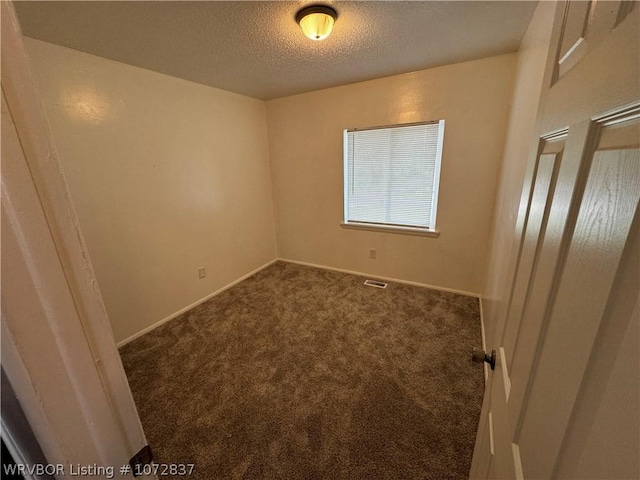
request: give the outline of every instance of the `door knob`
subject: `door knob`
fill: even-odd
[[[496,350],[492,350],[491,355],[487,354],[482,350],[477,349],[473,347],[472,356],[472,361],[477,363],[481,363],[486,362],[490,365],[492,371],[495,369],[496,359]]]

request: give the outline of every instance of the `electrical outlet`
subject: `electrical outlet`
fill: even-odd
[[[369,248],[369,258],[374,259],[376,259],[377,253],[376,249],[371,248],[370,250]]]
[[[206,274],[205,267],[202,267],[198,268],[198,275],[199,279],[202,279],[206,277]]]

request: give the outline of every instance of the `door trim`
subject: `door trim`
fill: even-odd
[[[131,456],[147,443],[122,365],[96,279],[43,111],[22,40],[22,36],[12,1],[1,2],[2,40],[2,90],[19,143],[13,151],[21,151],[25,162],[53,245],[58,262],[66,283],[62,288],[67,289],[73,301],[74,311],[67,317],[57,317],[50,312],[59,307],[57,298],[37,297],[49,310],[51,325],[57,323],[67,331],[75,331],[84,344],[72,344],[61,339],[47,345],[60,352],[59,358],[73,358],[88,349],[94,360],[88,364],[76,361],[66,362],[63,366],[69,379],[79,382],[90,379],[102,386],[102,392],[72,392],[87,412],[98,413],[92,399],[102,397],[107,402],[113,423],[108,435],[92,435],[91,440],[97,451],[107,452],[114,450],[113,440],[118,438],[118,445]],[[48,408],[64,410],[64,406],[56,407],[51,398],[43,398],[47,391],[34,384],[25,360],[37,358],[40,352],[26,350],[18,332],[10,324],[21,320],[5,315],[5,307],[11,302],[12,311],[20,311],[23,298],[3,299],[3,320],[2,324],[3,364],[30,421],[39,420],[39,425],[31,424],[44,451],[61,460],[71,460],[74,452],[61,450],[63,432],[56,431],[48,421]],[[32,224],[39,219],[28,218],[29,213],[14,210],[12,195],[3,188],[3,206],[13,219],[7,239],[15,238],[22,254],[34,258],[41,252],[31,250],[42,238],[19,238],[14,235],[33,231]],[[35,285],[46,280],[39,268],[22,272],[5,272],[5,278],[27,279]],[[15,197],[29,198],[31,186],[14,186],[13,191],[21,193]],[[86,422],[87,432],[96,430],[89,417],[76,420]],[[38,369],[45,372],[54,367],[41,361]],[[2,187],[15,180],[5,175]],[[39,294],[46,295],[50,290],[46,289]]]

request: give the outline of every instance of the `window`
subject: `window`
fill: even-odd
[[[445,120],[433,122],[364,129],[346,130],[344,134],[344,227],[378,228],[386,230],[395,229],[417,232],[435,232],[438,190]]]

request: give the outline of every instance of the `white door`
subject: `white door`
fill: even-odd
[[[640,181],[640,6],[634,2],[570,2],[559,2],[552,37],[553,55],[546,78],[551,82],[539,123],[539,146],[532,156],[520,211],[521,239],[513,260],[516,265],[503,325],[487,343],[487,348],[499,352],[495,371],[489,374],[471,478],[573,478],[588,479],[640,478],[638,455],[640,448],[639,414],[640,368],[638,333],[640,322],[638,307],[640,266],[638,248]]]

